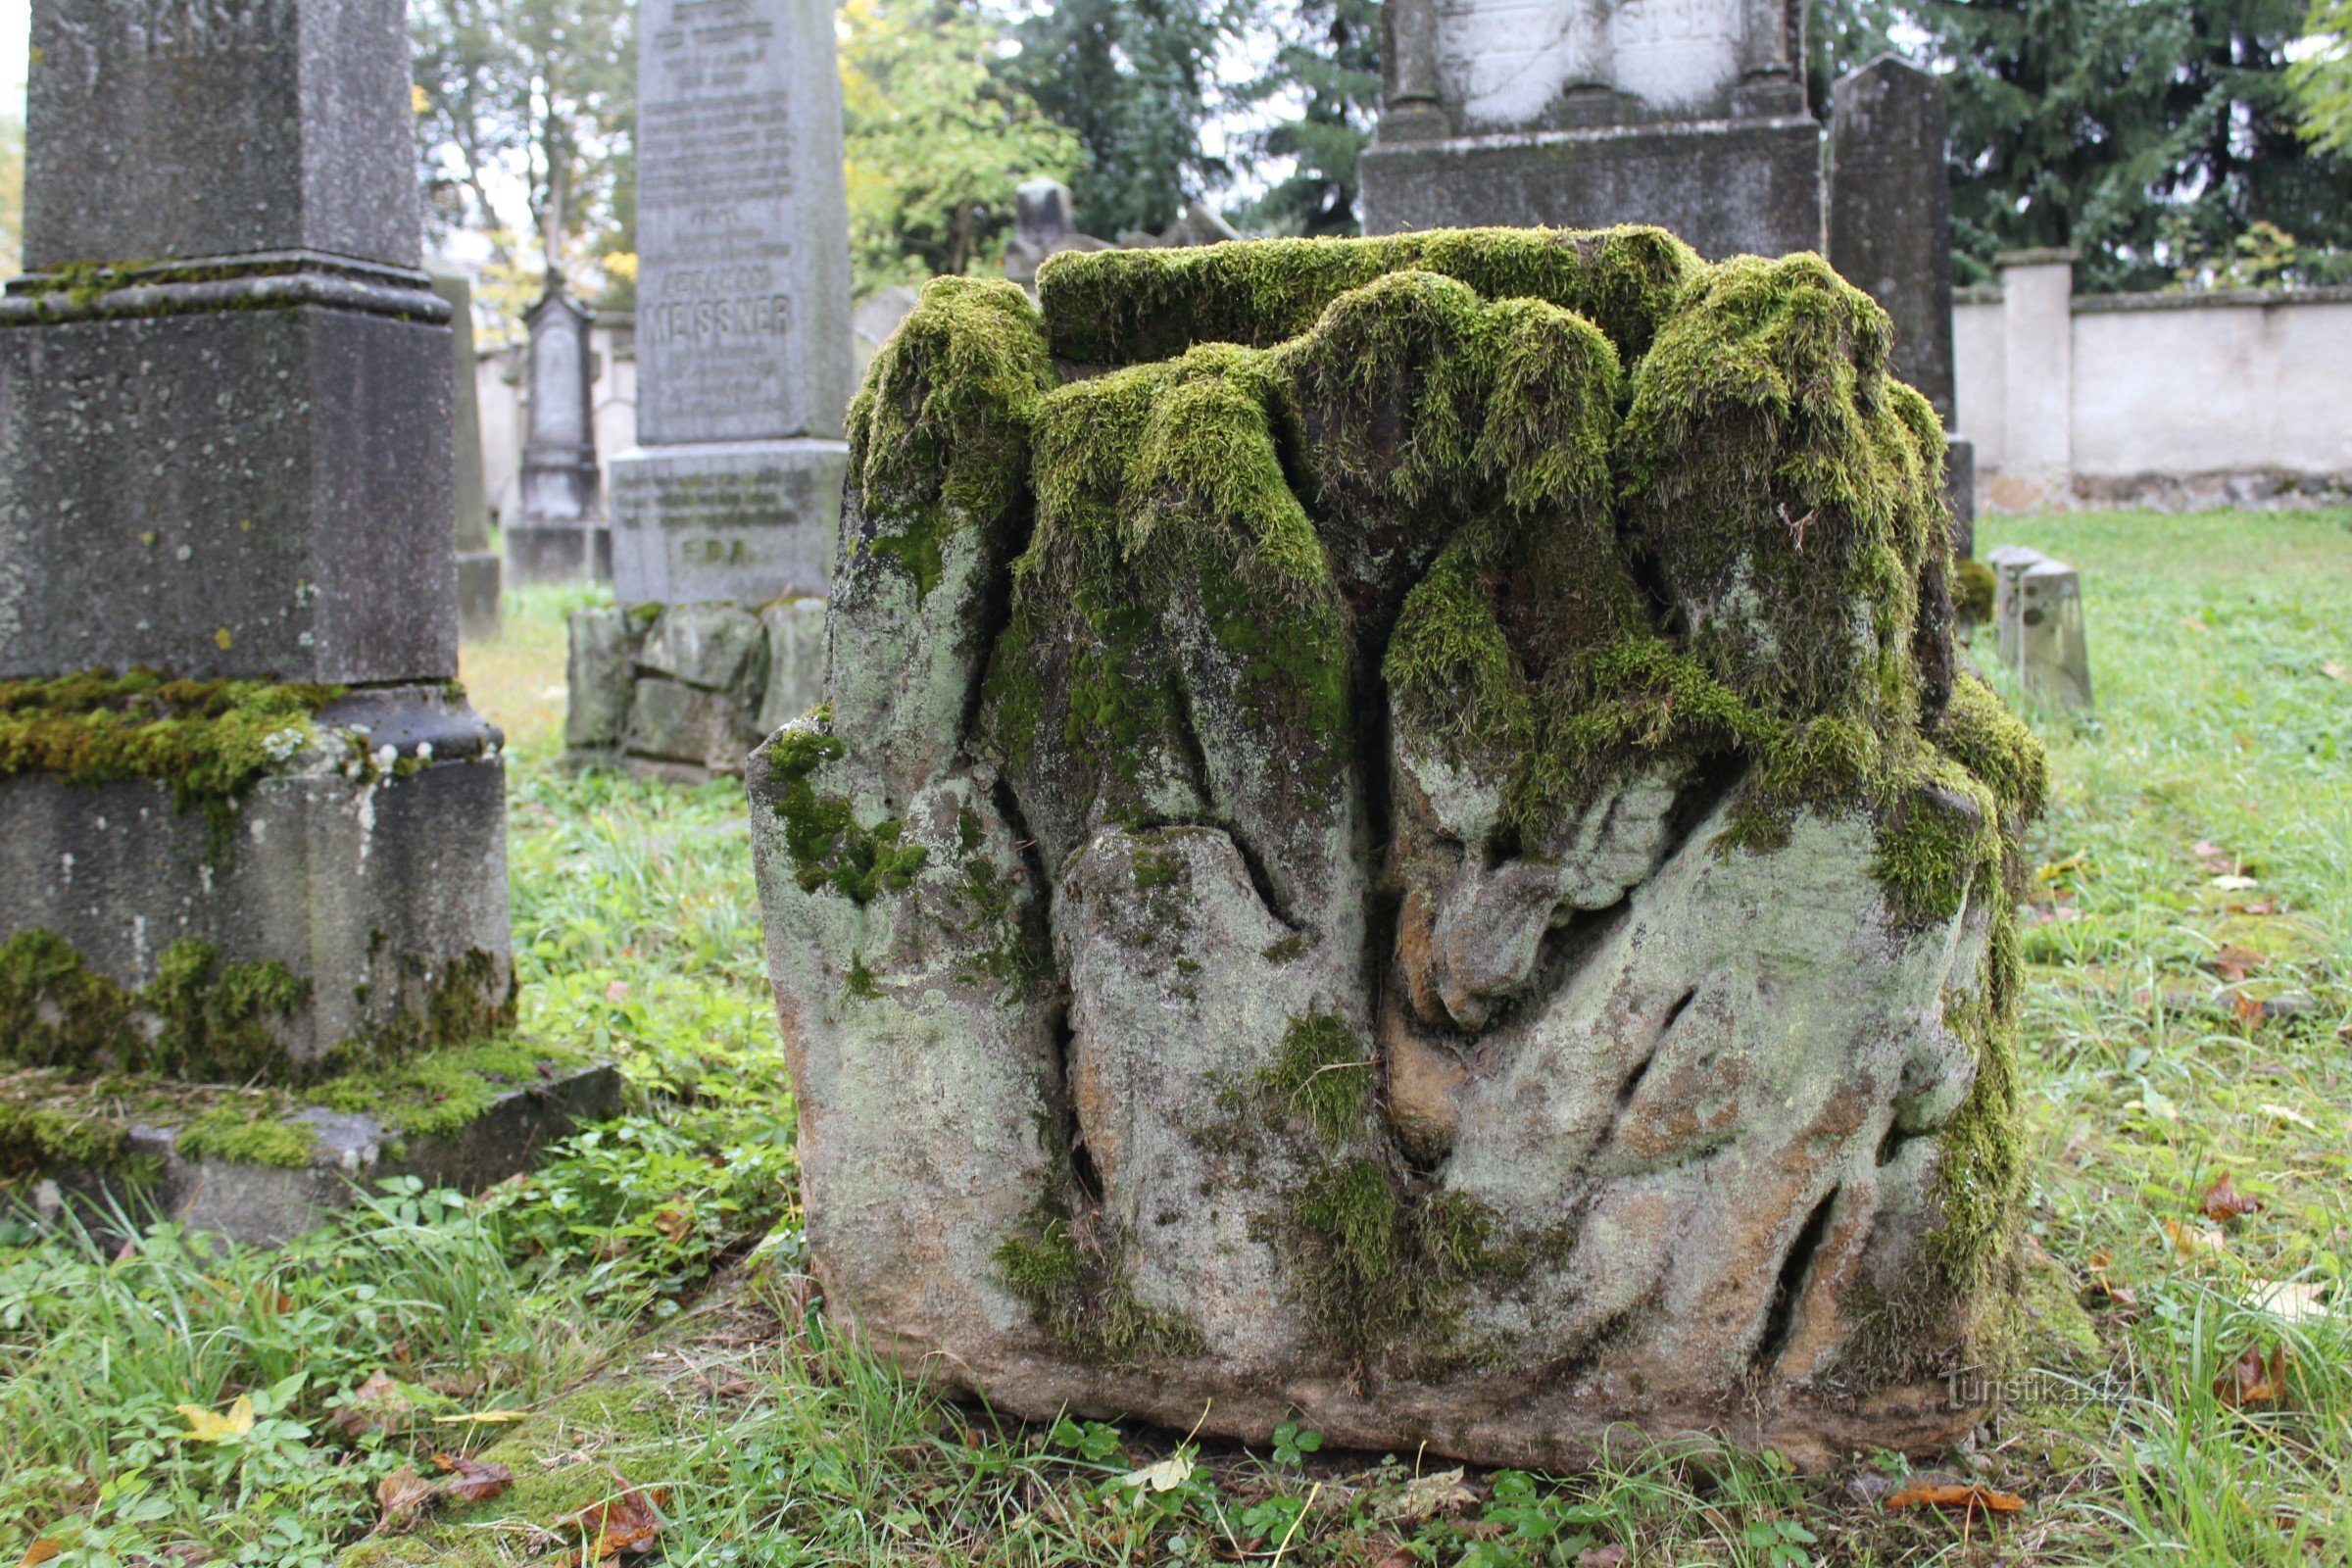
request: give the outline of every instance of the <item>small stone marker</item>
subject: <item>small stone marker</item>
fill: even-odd
[[[495,637],[502,624],[503,564],[499,554],[490,548],[489,516],[477,382],[478,364],[473,339],[469,281],[460,274],[435,272],[433,288],[451,307],[459,611],[461,637],[471,640]]]
[[[277,1231],[349,1192],[343,1176],[393,1170],[404,1119],[431,1099],[362,1094],[350,1072],[482,1039],[513,1015],[501,738],[457,692],[450,310],[419,268],[407,39],[398,0],[209,0],[201,6],[34,0],[24,204],[26,268],[0,302],[0,1091],[17,1159],[52,1174],[45,1192],[143,1189],[165,1214]],[[535,1092],[513,1120],[487,1119],[497,1176],[515,1168],[534,1138]],[[248,1205],[256,1132],[299,1192]],[[333,1135],[295,1098],[328,1079],[354,1091]]]
[[[596,611],[575,617],[572,658],[575,710],[565,732],[576,760],[619,757],[642,771],[690,776],[736,769],[753,744],[773,662],[764,645],[761,606],[824,594],[848,449],[841,436],[853,360],[840,99],[831,9],[813,0],[647,0],[640,19],[638,195],[638,445],[612,460],[613,579],[622,621]],[[602,692],[594,711],[576,710],[581,690]],[[742,660],[705,656],[741,647]]]
[[[1392,0],[1385,16],[1384,115],[1360,167],[1366,233],[1466,225],[1663,223],[1709,257],[1820,250],[1823,222],[1820,127],[1806,110],[1795,0]]]
[[[1993,614],[1996,659],[2014,669],[2020,657],[2023,603],[2022,576],[2027,568],[2048,558],[2031,547],[2013,544],[1994,548],[1985,559],[1995,577],[1995,599]]]
[[[561,275],[551,271],[541,298],[526,316],[526,424],[516,520],[504,531],[509,565],[517,584],[608,580],[612,574],[612,536],[604,516],[595,440],[591,340],[593,315],[567,295]]]
[[[2085,626],[2078,570],[2063,562],[2047,558],[2026,564],[2018,576],[2018,670],[2026,691],[2049,698],[2072,710],[2086,710],[2093,707]]]
[[[1893,328],[1892,364],[1896,376],[1927,396],[1949,433],[1955,417],[1948,175],[1945,165],[1946,121],[1943,85],[1936,76],[1892,56],[1882,56],[1836,81],[1828,146],[1828,258],[1840,273],[1872,295],[1887,313]],[[1946,488],[1953,505],[1959,554],[1972,554],[1974,510],[1973,449],[1946,457]]]
[[[1810,1464],[1946,1442],[1982,1421],[1988,1392],[1951,1395],[1949,1367],[2007,1364],[2023,1181],[2014,1053],[2020,837],[2042,793],[2034,738],[1952,654],[1947,619],[1911,590],[1948,560],[1928,403],[1890,378],[1873,302],[1811,255],[1708,266],[1669,234],[1630,227],[1601,233],[1503,230],[1061,255],[1041,270],[1038,303],[1007,280],[935,278],[870,371],[827,624],[826,705],[777,729],[747,768],[767,966],[791,1051],[808,1244],[830,1311],[895,1356],[1026,1417],[1120,1412],[1259,1442],[1291,1420],[1348,1446],[1546,1468],[1588,1462],[1631,1426],[1667,1440],[1705,1429]]]

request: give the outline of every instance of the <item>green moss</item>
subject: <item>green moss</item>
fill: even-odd
[[[1991,569],[1982,562],[1972,559],[1962,559],[1956,563],[1953,592],[1953,606],[1956,616],[1963,621],[1980,625],[1991,621],[1997,590],[1997,581]]]
[[[12,1075],[0,1095],[0,1182],[15,1182],[45,1174],[60,1165],[89,1170],[110,1170],[122,1164],[128,1149],[128,1131],[122,1123],[47,1103],[26,1102],[19,1098],[24,1081]]]
[[[164,950],[155,981],[133,992],[87,966],[78,953],[54,932],[28,927],[0,944],[0,1060],[15,1065],[149,1073],[190,1080],[284,1079],[292,1069],[274,1025],[296,1013],[308,1001],[309,984],[273,959],[221,964],[212,945],[189,937]]]
[[[316,1128],[306,1122],[282,1120],[270,1115],[249,1115],[241,1106],[223,1105],[200,1114],[179,1131],[174,1146],[182,1156],[220,1159],[239,1163],[288,1167],[306,1166],[315,1159],[318,1148]]]
[[[848,997],[862,1000],[880,999],[882,993],[871,971],[865,966],[861,954],[854,953],[843,990]]]
[[[1274,1063],[1260,1071],[1259,1088],[1289,1113],[1307,1123],[1327,1144],[1337,1145],[1362,1132],[1374,1085],[1375,1054],[1340,1016],[1328,1013],[1292,1018]]]
[[[1040,1327],[1073,1354],[1101,1366],[1127,1367],[1159,1363],[1200,1353],[1204,1347],[1197,1329],[1173,1314],[1152,1308],[1137,1299],[1114,1245],[1081,1240],[1067,1212],[1051,1197],[1042,1200],[999,1248],[994,1257],[1006,1287],[1030,1303]]]
[[[1000,546],[1018,546],[1004,536],[1023,492],[1028,465],[1028,422],[1037,401],[1056,380],[1036,313],[1019,287],[1002,280],[935,278],[879,355],[849,412],[850,462],[867,528],[854,548],[896,563],[915,585],[918,602],[942,580],[947,540],[964,528],[984,529]]]
[[[769,745],[769,770],[786,787],[774,808],[785,825],[787,846],[800,887],[812,893],[828,886],[861,906],[883,892],[906,892],[925,862],[928,851],[920,845],[902,845],[903,821],[889,817],[869,827],[859,823],[850,801],[839,795],[819,795],[808,780],[818,767],[845,755],[845,747],[830,732],[830,710],[821,710],[812,718],[786,726]]]
[[[1592,232],[1533,229],[1446,230],[1365,239],[1293,239],[1189,249],[1067,253],[1048,260],[1037,280],[1054,353],[1082,363],[1114,365],[1169,359],[1206,341],[1270,347],[1307,331],[1332,301],[1386,274],[1414,270],[1454,277],[1488,299],[1532,299],[1577,311],[1596,322],[1628,356],[1642,353],[1698,263],[1693,252],[1660,228],[1625,227]]]
[[[442,1047],[344,1073],[303,1092],[306,1102],[344,1113],[368,1115],[394,1132],[415,1136],[445,1136],[461,1130],[484,1113],[503,1096],[586,1064],[592,1058],[575,1050],[509,1037]]]
[[[169,788],[176,810],[202,806],[213,815],[217,848],[224,848],[235,801],[289,759],[314,745],[317,711],[345,693],[341,687],[263,681],[177,681],[154,670],[136,669],[121,676],[99,671],[51,679],[0,682],[0,777],[39,773],[81,784],[145,779]]]

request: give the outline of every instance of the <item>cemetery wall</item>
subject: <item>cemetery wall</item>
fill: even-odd
[[[2215,505],[2283,506],[2340,504],[2352,499],[2352,288],[2073,296],[2064,302],[2070,328],[2061,343],[2011,318],[2025,303],[2010,271],[2011,286],[1962,290],[1953,311],[1958,428],[1976,443],[1981,494],[1995,511],[2056,505],[2141,505],[2176,510]],[[2061,430],[2048,429],[2045,413],[2063,409]],[[2035,267],[2039,290],[2052,267]]]

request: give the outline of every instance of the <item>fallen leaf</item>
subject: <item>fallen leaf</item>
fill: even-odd
[[[2260,1212],[2263,1205],[2236,1190],[2230,1173],[2224,1172],[2205,1193],[2199,1204],[2199,1211],[2217,1224],[2241,1216]]]
[[[2255,1283],[2246,1298],[2249,1304],[2291,1324],[2317,1321],[2328,1316],[2328,1288],[2325,1284],[2301,1281],[2268,1282]]]
[[[651,1218],[653,1227],[674,1246],[682,1244],[696,1227],[689,1206],[674,1202],[659,1209]]]
[[[629,982],[616,979],[609,982],[606,991],[606,999],[608,1003],[615,1005],[624,1004],[630,1000],[631,987]]]
[[[514,1479],[511,1469],[507,1465],[436,1452],[432,1457],[435,1466],[453,1478],[439,1485],[440,1492],[461,1501],[472,1502],[497,1495],[513,1485]]]
[[[225,1413],[218,1413],[194,1404],[177,1404],[173,1408],[189,1421],[188,1430],[178,1435],[187,1440],[217,1443],[239,1441],[251,1431],[255,1423],[255,1413],[251,1398],[240,1395]]]
[[[1406,1523],[1417,1523],[1434,1517],[1452,1514],[1476,1503],[1478,1495],[1464,1484],[1465,1471],[1458,1467],[1414,1478],[1393,1496],[1382,1500],[1376,1510],[1381,1517]]]
[[[617,1495],[593,1504],[558,1521],[558,1528],[586,1539],[581,1560],[583,1565],[602,1564],[624,1553],[633,1554],[648,1552],[666,1523],[660,1510],[660,1495],[631,1486]]]
[[[2231,1002],[2231,1015],[2242,1023],[2251,1024],[2262,1022],[2269,1010],[2264,1000],[2241,994],[2234,997]]]
[[[2217,1231],[2209,1231],[2197,1225],[2167,1218],[2161,1222],[2172,1242],[2179,1261],[2192,1265],[2228,1255],[2227,1240]]]
[[[1191,1477],[1194,1467],[1192,1457],[1180,1450],[1168,1458],[1125,1474],[1117,1479],[1117,1485],[1161,1493],[1173,1490]]]
[[[511,1423],[526,1419],[529,1412],[518,1410],[494,1410],[488,1411],[432,1418],[435,1425],[497,1424]]]
[[[2103,1299],[2125,1309],[2137,1310],[2136,1295],[2132,1288],[2117,1284],[2110,1275],[2112,1260],[2108,1253],[2103,1250],[2093,1253],[2087,1261],[2084,1295],[2095,1299]]]
[[[2266,1359],[2258,1346],[2249,1346],[2213,1386],[2214,1396],[2227,1406],[2237,1409],[2251,1404],[2278,1403],[2282,1399],[2285,1390],[2286,1346],[2281,1342]]]
[[[1384,1537],[1376,1540],[1368,1549],[1382,1552],[1374,1561],[1374,1568],[1419,1568],[1421,1559],[1406,1545]]]
[[[2319,1131],[2318,1124],[2305,1114],[2291,1107],[2267,1102],[2256,1105],[2257,1111],[2290,1123],[2311,1131]]]
[[[2329,679],[2341,682],[2346,680],[2348,676],[2347,666],[2335,661],[2324,661],[2320,666],[2323,673]]]
[[[1578,1568],[1621,1568],[1627,1557],[1627,1549],[1622,1544],[1611,1543],[1587,1548],[1579,1552],[1577,1560]]]
[[[2258,901],[2230,906],[2231,912],[2252,916],[2270,916],[2278,913],[2278,902],[2274,898],[2268,898]]]
[[[2249,876],[2233,874],[2212,876],[2209,885],[2216,889],[2226,891],[2241,891],[2251,889],[2258,885],[2256,879]]]
[[[1929,1507],[2008,1513],[2022,1511],[2026,1505],[2022,1496],[1991,1489],[1977,1483],[1911,1486],[1894,1493],[1886,1498],[1886,1505],[1888,1509]]]
[[[2251,973],[2264,967],[2269,960],[2265,955],[2241,945],[2229,944],[2222,947],[2205,965],[2228,985],[2241,984]]]
[[[56,1539],[44,1536],[36,1539],[27,1546],[20,1559],[19,1568],[29,1568],[59,1556],[64,1547]]]
[[[333,1406],[328,1413],[333,1424],[348,1440],[356,1440],[368,1433],[393,1434],[406,1427],[415,1407],[389,1374],[379,1368],[355,1389],[350,1398]]]
[[[379,1481],[375,1493],[381,1514],[377,1526],[378,1531],[397,1532],[411,1527],[433,1500],[439,1490],[437,1485],[422,1478],[412,1466],[403,1465]]]

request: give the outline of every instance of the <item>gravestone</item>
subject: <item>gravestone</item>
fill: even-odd
[[[1802,7],[1793,0],[1391,0],[1384,8],[1384,112],[1361,164],[1364,227],[1370,233],[1458,225],[1657,223],[1670,227],[1708,257],[1816,250],[1822,246],[1821,132],[1804,105]]]
[[[2017,670],[2026,691],[2053,700],[2068,710],[2086,711],[2093,706],[2084,618],[2078,570],[2066,563],[2046,558],[2026,564],[2017,577]]]
[[[1891,56],[1883,56],[1838,79],[1834,88],[1829,146],[1827,255],[1832,264],[1886,308],[1893,327],[1892,363],[1897,376],[1927,396],[1949,433],[1955,417],[1948,178],[1945,166],[1946,123],[1943,86],[1936,76]],[[1973,451],[1961,436],[1951,436],[1946,465],[1946,490],[1954,511],[1956,547],[1963,556],[1972,554],[1974,513]]]
[[[2029,546],[2013,544],[1997,547],[1987,554],[1986,562],[1994,575],[1993,620],[1996,659],[2015,669],[2022,649],[2023,574],[2030,567],[2047,559],[2042,553]]]
[[[527,315],[525,427],[516,519],[503,531],[509,566],[516,584],[608,580],[612,575],[613,539],[604,514],[594,427],[592,314],[567,295],[562,276],[551,270],[542,295]]]
[[[48,1173],[40,1193],[140,1188],[166,1212],[265,1236],[349,1191],[343,1179],[461,1157],[440,1135],[485,1130],[498,1176],[527,1152],[538,1090],[505,1111],[454,1056],[443,1086],[465,1080],[483,1102],[428,1135],[409,1119],[444,1098],[421,1090],[386,1098],[381,1075],[508,1022],[512,1011],[501,739],[457,691],[450,312],[419,266],[406,35],[399,0],[218,0],[202,6],[123,6],[108,0],[36,0],[32,10],[24,275],[0,298],[0,1103],[9,1174]],[[270,1147],[268,1169],[235,1162],[258,1130]]]
[[[580,760],[618,755],[660,774],[734,770],[752,745],[771,664],[758,611],[779,600],[822,596],[847,455],[841,427],[851,389],[850,287],[839,88],[831,9],[815,0],[649,0],[640,20],[638,161],[638,445],[612,460],[613,579],[619,610],[620,622],[574,632],[573,679],[629,688],[617,728],[601,714],[567,720],[567,742]],[[628,669],[588,676],[582,661],[626,659]]]
[[[1980,1423],[1996,1373],[1954,1394],[1946,1373],[2010,1364],[2023,1200],[2015,1032],[2020,836],[2043,790],[2035,741],[1954,658],[1933,409],[1889,374],[1883,313],[1813,255],[1710,264],[1657,229],[1494,230],[1058,255],[1040,270],[1038,304],[1009,280],[936,278],[876,361],[859,403],[827,627],[826,704],[777,730],[747,769],[767,964],[795,1084],[807,1239],[828,1311],[899,1361],[1029,1418],[1138,1416],[1259,1442],[1290,1421],[1349,1446],[1547,1468],[1589,1461],[1628,1426],[1665,1440],[1706,1429],[1811,1463],[1945,1442]]]
[[[453,353],[455,489],[459,619],[462,639],[496,637],[502,623],[502,559],[490,546],[489,517],[477,383],[478,364],[473,339],[469,281],[462,275],[438,271],[433,274],[433,289],[450,305]]]

